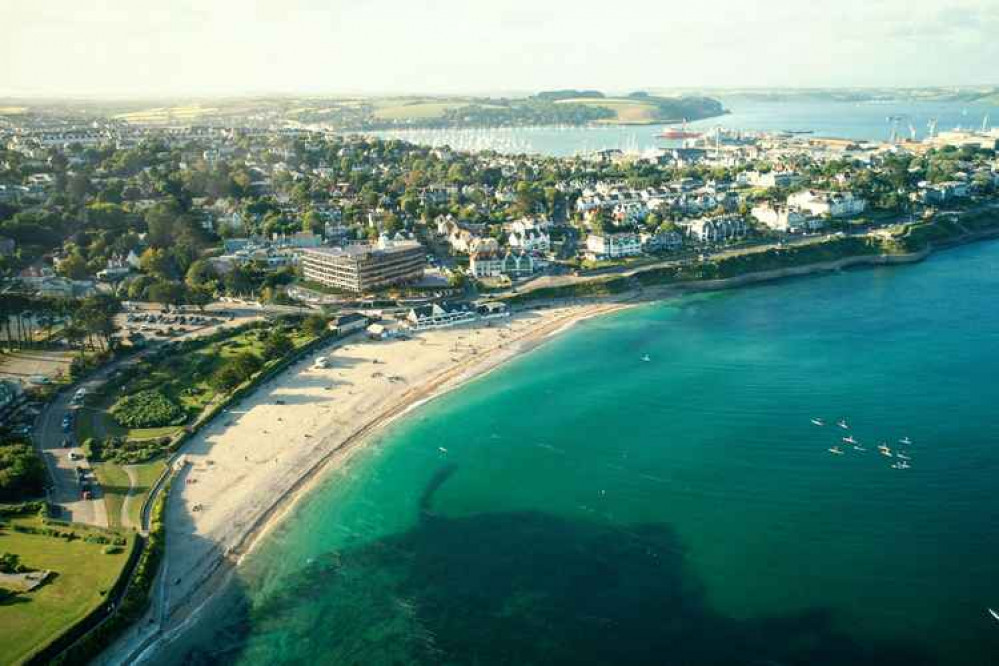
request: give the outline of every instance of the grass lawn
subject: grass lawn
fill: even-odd
[[[102,601],[104,593],[112,587],[126,561],[129,546],[125,546],[119,554],[103,554],[104,545],[76,540],[70,542],[56,537],[19,533],[4,528],[0,532],[0,552],[16,553],[24,565],[33,569],[47,569],[56,572],[55,577],[34,591],[17,595],[12,602],[0,606],[0,663],[18,663],[69,627]],[[73,531],[83,538],[88,534],[119,535],[118,532],[75,526],[59,528]],[[42,526],[42,519],[33,516],[11,518],[9,523]]]
[[[85,407],[80,410],[74,427],[78,441],[82,442],[91,437],[101,441],[109,437],[125,438],[130,443],[146,443],[132,446],[131,460],[141,460],[157,453],[160,446],[155,440],[173,435],[183,428],[184,424],[147,428],[128,429],[117,423],[108,411],[121,397],[153,388],[186,410],[186,423],[191,423],[207,407],[219,398],[219,393],[210,383],[211,376],[230,359],[240,354],[250,353],[262,358],[264,345],[261,338],[270,334],[270,328],[247,330],[216,341],[210,342],[156,359],[144,359],[136,367],[129,369],[119,381],[110,383],[90,396]],[[314,339],[294,328],[289,331],[289,337],[297,349]],[[128,486],[120,477],[101,482],[109,487]],[[112,497],[109,501],[109,510],[114,512],[116,508]]]
[[[571,99],[560,100],[556,103],[573,104],[606,108],[612,110],[617,114],[615,118],[602,121],[606,123],[637,124],[646,124],[656,122],[658,110],[654,104],[635,99],[619,98],[575,98]]]
[[[155,108],[120,114],[114,117],[136,123],[163,123],[175,121],[192,121],[206,114],[218,113],[219,109],[212,107],[187,106],[183,107]]]
[[[376,109],[372,115],[378,120],[410,120],[438,118],[443,116],[447,110],[468,105],[464,102],[446,102],[411,100],[413,101],[396,100],[387,105]]]
[[[105,462],[95,465],[95,471],[101,486],[108,515],[109,522],[112,527],[121,527],[125,524],[121,517],[125,500],[130,490],[130,479],[124,467],[115,463]],[[137,476],[137,485],[134,491],[135,499],[129,504],[128,525],[138,526],[141,507],[146,495],[166,465],[161,459],[132,466]]]

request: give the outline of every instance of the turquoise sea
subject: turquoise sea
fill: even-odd
[[[529,355],[419,409],[392,427],[341,471],[333,472],[249,558],[238,580],[190,637],[163,657],[168,663],[301,664],[754,664],[906,664],[977,665],[999,663],[999,624],[986,610],[999,607],[999,355],[999,242],[950,250],[918,265],[859,270],[653,304],[583,323]],[[882,439],[911,456],[911,469],[898,470],[874,448]],[[833,423],[843,417],[867,451],[827,452],[847,433]]]

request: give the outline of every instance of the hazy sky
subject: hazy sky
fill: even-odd
[[[250,92],[364,93],[409,92],[432,93],[530,91],[559,87],[595,87],[615,91],[639,88],[747,86],[901,86],[999,83],[999,0],[497,0],[78,0],[0,0],[0,94],[149,96],[177,94],[222,95]]]

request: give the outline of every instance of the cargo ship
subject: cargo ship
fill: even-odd
[[[686,121],[685,119],[680,127],[668,127],[656,136],[662,139],[679,140],[697,138],[702,137],[701,133],[688,130]]]

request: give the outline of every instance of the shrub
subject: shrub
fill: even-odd
[[[16,502],[27,498],[40,496],[44,493],[45,475],[44,465],[34,448],[27,444],[17,444],[0,444],[0,501],[7,502]]]
[[[148,389],[122,398],[113,405],[110,412],[121,426],[132,428],[154,427],[168,425],[184,415],[182,408],[156,389]]]

